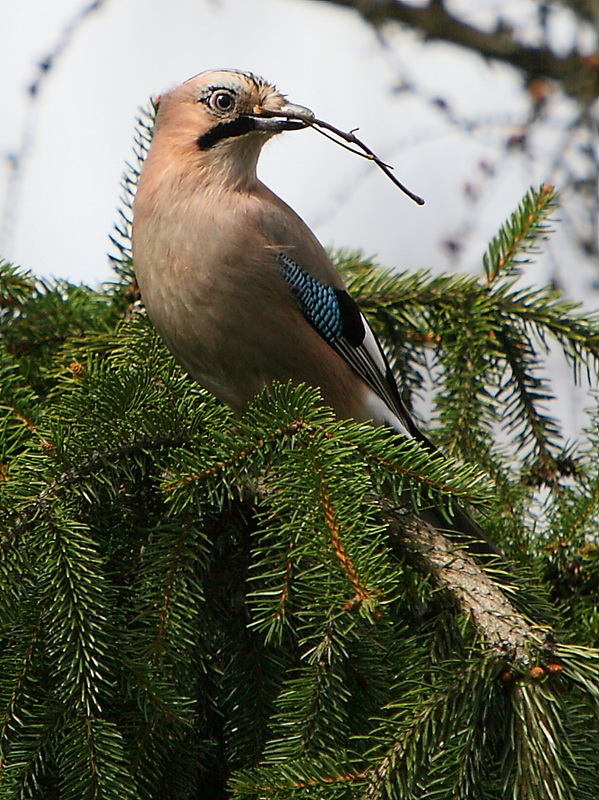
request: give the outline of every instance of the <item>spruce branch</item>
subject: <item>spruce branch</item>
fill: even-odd
[[[127,767],[123,738],[115,724],[93,716],[84,716],[68,720],[59,752],[58,765],[61,796],[65,800],[80,800],[85,797],[94,800],[117,796],[121,800],[141,800]]]
[[[93,453],[82,460],[79,464],[60,474],[47,483],[45,487],[18,512],[13,524],[6,531],[0,540],[0,549],[4,549],[23,533],[29,525],[48,509],[58,494],[80,482],[84,478],[93,474],[98,468],[112,464],[118,459],[125,459],[137,453],[168,446],[177,447],[188,441],[188,437],[184,436],[174,439],[170,436],[151,438],[142,435],[142,437],[125,440],[107,447],[104,451]]]
[[[572,472],[572,466],[564,456],[560,428],[543,406],[554,397],[549,382],[541,376],[542,359],[549,348],[550,337],[558,343],[572,367],[576,379],[584,368],[591,381],[598,362],[599,346],[599,315],[578,312],[578,304],[564,299],[553,287],[523,288],[517,285],[520,266],[550,231],[547,220],[556,202],[553,187],[543,186],[538,190],[531,190],[491,244],[484,260],[485,282],[466,276],[431,276],[427,274],[392,274],[354,256],[341,256],[351,290],[381,336],[402,341],[402,352],[393,351],[401,373],[410,377],[404,389],[421,387],[423,366],[432,365],[434,381],[444,387],[437,400],[442,426],[438,435],[447,452],[475,460],[495,474],[501,475],[503,459],[494,442],[494,430],[502,423],[510,435],[514,458],[521,458],[522,450],[537,461],[555,487],[555,476]],[[409,395],[405,399],[409,408],[413,404]]]
[[[165,633],[171,611],[174,598],[174,586],[181,559],[185,548],[186,541],[190,534],[190,522],[188,519],[187,524],[182,525],[180,530],[179,539],[172,554],[164,586],[162,599],[159,609],[159,620],[158,624],[150,661],[154,665],[158,664],[163,656]]]
[[[15,797],[36,800],[42,791],[43,779],[48,768],[48,764],[53,758],[53,751],[56,739],[64,723],[64,717],[49,703],[47,698],[38,698],[35,704],[27,697],[27,719],[25,725],[19,715],[20,725],[13,735],[6,734],[2,741],[3,745],[0,755],[0,796],[11,798]]]
[[[526,340],[514,346],[514,335],[508,335],[504,329],[496,333],[503,350],[510,373],[505,377],[499,398],[504,408],[503,425],[510,434],[519,429],[518,439],[522,450],[531,449],[530,457],[539,461],[543,471],[549,476],[558,459],[560,428],[557,420],[543,412],[543,405],[548,401],[553,400],[553,396],[546,381],[534,373],[539,369],[533,348]]]
[[[573,800],[577,795],[573,790],[576,784],[576,778],[572,771],[575,766],[574,756],[569,747],[565,724],[565,708],[557,693],[549,691],[540,680],[518,685],[513,694],[512,707],[514,712],[511,717],[512,735],[516,750],[514,767],[508,781],[513,796],[542,800],[549,797],[556,800]]]
[[[372,738],[374,742],[374,765],[365,772],[366,784],[361,800],[381,800],[388,797],[411,797],[422,776],[427,774],[435,777],[435,761],[441,751],[456,748],[458,752],[458,783],[461,777],[459,766],[464,765],[473,757],[469,746],[476,741],[476,730],[480,730],[496,700],[497,691],[493,685],[494,669],[491,661],[484,661],[461,669],[457,663],[452,674],[442,674],[433,667],[433,684],[426,687],[426,695],[422,696],[424,687],[416,675],[403,675],[407,685],[402,704],[396,702],[388,705],[389,718],[383,722]],[[391,725],[391,737],[386,726]],[[450,791],[445,781],[445,791]],[[479,771],[478,780],[482,777]]]
[[[348,554],[341,529],[337,520],[337,515],[328,490],[325,479],[322,479],[321,500],[327,527],[329,528],[332,548],[337,558],[355,591],[355,595],[348,600],[344,609],[349,609],[373,600],[372,592],[362,581],[354,564]]]
[[[136,122],[132,163],[127,163],[125,171],[121,179],[121,204],[117,211],[118,219],[109,238],[116,251],[109,254],[110,260],[120,280],[120,285],[131,286],[131,303],[135,303],[139,299],[133,272],[131,244],[132,222],[132,208],[139,177],[152,140],[154,124],[158,106],[157,101],[151,99],[146,108],[140,109]]]
[[[293,420],[287,425],[278,427],[269,432],[268,436],[249,441],[236,435],[237,431],[232,429],[226,433],[231,434],[222,439],[222,445],[228,446],[226,458],[217,458],[214,463],[199,472],[178,475],[174,480],[171,475],[165,487],[166,492],[171,493],[194,484],[202,484],[218,476],[223,475],[252,457],[268,448],[272,444],[287,440],[289,436],[295,438],[299,433],[313,431],[313,426],[303,420]]]
[[[108,691],[109,684],[107,663],[112,631],[107,605],[109,601],[107,586],[101,571],[101,562],[98,551],[84,526],[69,519],[59,519],[57,513],[40,538],[46,558],[39,577],[41,600],[47,610],[44,622],[47,652],[52,656],[56,694],[69,712],[91,715],[99,712]]]
[[[546,238],[551,230],[547,220],[557,204],[557,193],[554,187],[546,184],[537,191],[531,189],[525,196],[518,207],[492,240],[487,251],[483,257],[482,264],[487,283],[492,284],[500,278],[504,278],[518,274],[521,264],[527,261],[526,254],[532,252],[538,245],[539,239]]]
[[[16,309],[25,305],[34,296],[36,282],[31,273],[5,260],[0,257],[0,321],[4,322],[7,316],[13,316]]]
[[[359,791],[365,780],[366,773],[355,768],[350,756],[342,751],[337,751],[333,754],[322,753],[317,757],[288,759],[275,767],[261,767],[254,770],[236,774],[230,782],[232,793],[235,798],[269,798],[269,800],[282,800],[289,797],[314,797],[314,790],[318,791],[320,797],[330,796],[335,797],[357,796],[352,790],[353,786]]]
[[[534,333],[544,352],[548,351],[547,337],[551,335],[560,346],[566,358],[572,365],[575,377],[579,374],[581,367],[585,367],[590,381],[596,371],[599,360],[599,312],[580,312],[580,303],[565,299],[561,293],[550,286],[519,288],[510,284],[497,282],[493,290],[493,297],[498,306],[498,312],[513,325],[522,327],[524,333]]]
[[[11,675],[9,692],[3,698],[4,713],[0,722],[0,742],[15,718],[15,709],[21,692],[25,683],[29,678],[31,665],[41,638],[41,633],[43,610],[38,617],[32,630],[28,631],[29,635],[26,640],[27,644],[23,652],[18,659],[14,659],[13,663],[18,667],[15,674]]]

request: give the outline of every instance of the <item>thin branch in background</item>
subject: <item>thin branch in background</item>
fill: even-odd
[[[477,209],[481,208],[485,183],[487,192],[494,176],[505,173],[500,164],[507,155],[526,159],[528,168],[536,168],[526,181],[556,183],[564,197],[578,197],[580,202],[572,209],[565,205],[563,215],[569,222],[569,233],[585,260],[595,264],[599,245],[599,221],[596,185],[599,168],[596,139],[599,85],[599,14],[596,3],[585,0],[559,0],[555,3],[539,3],[535,19],[528,20],[527,37],[534,31],[539,43],[530,46],[520,37],[524,29],[521,16],[511,16],[501,3],[493,5],[490,27],[477,26],[468,12],[480,11],[480,4],[465,5],[458,14],[449,4],[439,0],[416,6],[402,0],[317,0],[352,9],[370,25],[382,48],[398,58],[397,49],[388,42],[391,31],[411,31],[427,42],[445,42],[482,57],[488,62],[511,66],[520,73],[528,102],[527,118],[514,123],[514,129],[497,142],[497,156],[491,159],[484,158],[489,168],[480,167],[473,180],[464,181],[463,194],[469,205],[464,223],[439,242],[456,267],[463,266],[467,240],[475,230]],[[397,91],[408,91],[439,112],[449,125],[468,135],[478,129],[489,131],[489,123],[459,118],[445,97],[427,91],[417,76],[414,80],[403,76],[411,71],[408,65],[395,64],[394,73],[400,77]],[[563,19],[564,8],[572,10],[571,35],[567,52],[555,45],[551,34]],[[558,128],[565,130],[564,141],[549,147],[548,157],[539,156],[548,145],[539,145],[537,138],[545,131]]]
[[[92,13],[100,9],[106,4],[107,0],[93,0],[76,13],[71,20],[63,28],[55,44],[47,54],[37,62],[37,70],[34,78],[27,88],[28,97],[20,141],[16,149],[5,156],[5,162],[9,175],[8,177],[0,223],[0,247],[5,250],[9,244],[17,217],[21,181],[22,181],[24,165],[31,151],[35,136],[37,120],[38,101],[46,80],[58,60],[64,53],[83,24]]]
[[[546,45],[530,46],[519,41],[511,26],[498,19],[494,29],[490,31],[483,30],[467,23],[449,11],[441,0],[418,6],[399,0],[325,0],[329,3],[353,9],[376,28],[391,21],[412,28],[429,40],[447,42],[477,53],[484,57],[509,64],[529,78],[536,77],[546,78],[558,82],[564,91],[581,104],[593,103],[599,89],[599,70],[596,60],[596,53],[581,53],[574,49],[567,54],[562,56]]]
[[[463,221],[439,242],[455,268],[471,268],[462,258],[468,241],[476,232],[483,198],[492,192],[495,179],[502,173],[502,162],[508,157],[525,159],[531,171],[528,181],[540,180],[558,185],[562,193],[568,189],[581,198],[584,209],[569,210],[567,205],[563,205],[562,216],[574,241],[585,254],[595,259],[599,245],[599,198],[595,190],[599,173],[599,151],[595,148],[596,126],[592,109],[583,106],[567,112],[554,84],[548,80],[539,78],[527,81],[524,92],[527,102],[524,113],[517,109],[503,109],[491,117],[472,117],[457,113],[449,99],[440,92],[431,92],[412,69],[412,64],[406,63],[389,38],[387,28],[373,28],[376,38],[387,58],[392,76],[395,81],[394,94],[408,93],[433,110],[449,126],[459,134],[475,137],[479,134],[491,133],[496,138],[495,155],[479,160],[475,173],[464,181],[462,189],[463,198],[468,204]],[[532,169],[541,164],[540,149],[534,142],[544,129],[561,130],[560,140],[550,147],[544,161],[548,163],[541,173]],[[577,154],[584,161],[584,173],[579,175],[575,166]],[[570,117],[565,121],[559,118],[565,113]],[[549,251],[545,256],[550,260],[553,254]],[[557,274],[555,264],[550,272]]]

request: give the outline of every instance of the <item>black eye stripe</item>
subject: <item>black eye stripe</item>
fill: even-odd
[[[198,138],[197,143],[199,148],[203,150],[207,150],[223,139],[243,135],[255,130],[255,125],[251,117],[244,116],[240,116],[228,122],[223,122],[217,125]]]

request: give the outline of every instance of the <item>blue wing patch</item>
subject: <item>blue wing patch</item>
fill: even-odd
[[[357,305],[346,290],[327,286],[319,282],[284,253],[277,253],[277,260],[280,272],[294,293],[304,316],[323,338],[388,406],[402,423],[406,431],[417,438],[425,439],[414,424],[402,401],[393,375],[383,350],[368,324],[361,314]]]
[[[280,271],[282,275],[292,288],[299,302],[303,314],[324,339],[331,344],[342,336],[343,330],[342,310],[335,290],[319,282],[283,253],[279,253],[277,257]]]

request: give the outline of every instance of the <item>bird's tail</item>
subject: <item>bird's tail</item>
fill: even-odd
[[[436,508],[432,507],[424,509],[418,512],[418,516],[425,522],[429,524],[442,533],[447,533],[449,537],[465,547],[468,551],[477,556],[505,557],[501,550],[472,518],[469,514],[453,501],[446,515]]]
[[[478,524],[456,501],[452,501],[446,514],[433,506],[420,510],[417,515],[425,522],[429,524],[442,533],[446,533],[465,547],[469,551],[478,556],[505,557],[505,555]],[[442,451],[434,445],[418,427],[402,404],[400,408],[402,412],[401,419],[401,428],[391,420],[387,420],[387,424],[391,429],[404,434],[406,426],[411,436],[421,443],[431,454],[437,457],[444,457]]]

